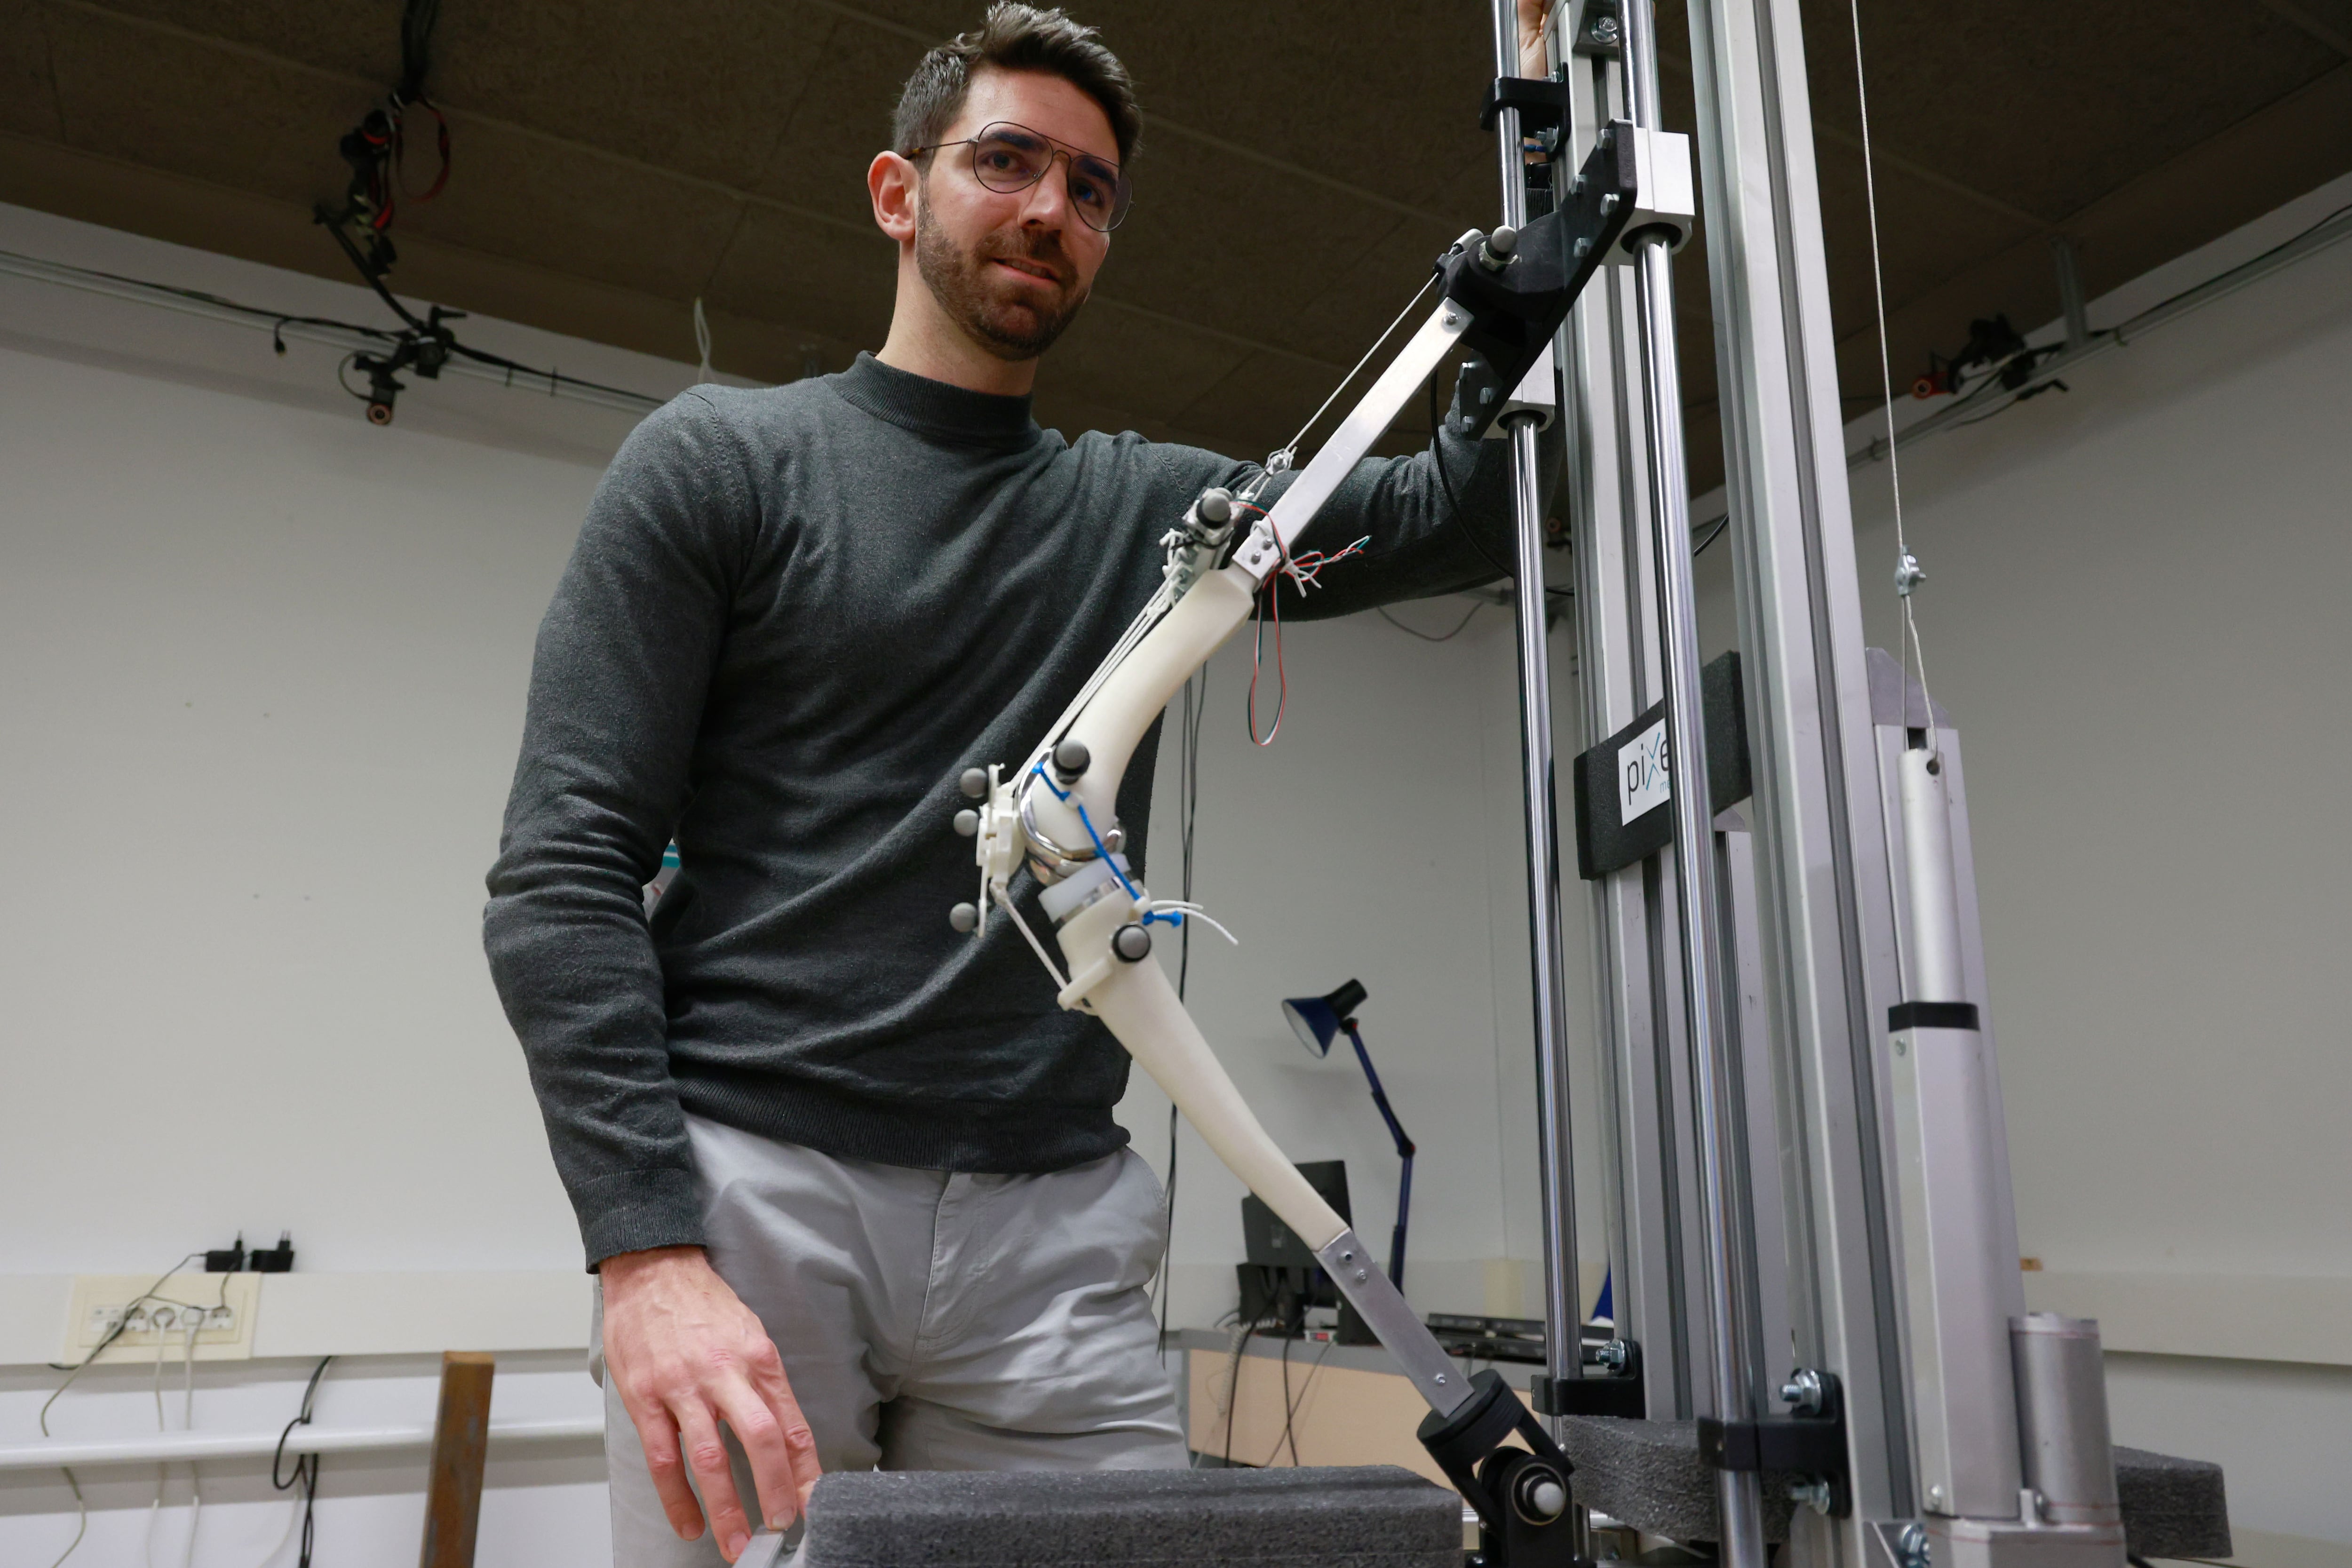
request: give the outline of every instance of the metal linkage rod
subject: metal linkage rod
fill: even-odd
[[[1552,715],[1536,418],[1526,414],[1509,421],[1515,515],[1516,629],[1522,716],[1523,774],[1528,874],[1548,1373],[1555,1379],[1580,1376],[1581,1308],[1565,1044],[1565,965],[1562,949],[1559,840],[1555,809]],[[1516,229],[1526,226],[1526,169],[1518,112],[1505,107],[1496,116],[1503,223]],[[1506,78],[1519,75],[1517,21],[1514,0],[1494,0],[1496,74]]]
[[[1688,486],[1675,342],[1670,240],[1654,232],[1634,237],[1651,514],[1664,664],[1681,953],[1693,1069],[1714,1414],[1722,1422],[1752,1421],[1756,1383],[1745,1316],[1753,1235],[1739,1164],[1739,1142],[1728,1122],[1742,1101],[1725,1052],[1721,926],[1703,722],[1703,703],[1687,505]],[[1727,1468],[1717,1473],[1722,1552],[1727,1568],[1765,1568],[1760,1475]],[[1655,72],[1655,25],[1649,0],[1624,0],[1625,72],[1631,117],[1637,129],[1661,129]]]

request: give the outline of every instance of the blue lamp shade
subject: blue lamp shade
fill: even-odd
[[[1327,1056],[1332,1041],[1368,997],[1367,990],[1359,981],[1351,979],[1325,996],[1286,999],[1281,1003],[1282,1012],[1307,1049],[1318,1057]]]

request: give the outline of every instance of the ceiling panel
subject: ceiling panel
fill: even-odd
[[[1887,152],[1915,160],[2054,222],[2337,65],[2342,57],[2271,11],[2244,0],[2224,6],[2146,4],[2144,0],[2081,0],[2058,6],[2030,0],[1979,0],[1973,5],[1927,6],[1893,0],[1867,0],[1862,17],[1874,138]],[[1842,0],[1802,0],[1816,113],[1831,123],[1856,127],[1850,13]]]
[[[774,151],[793,108],[813,80],[824,41],[840,20],[786,0],[572,0],[563,5],[445,5],[436,36],[432,90],[437,100],[679,172],[742,187],[753,181]]]
[[[45,12],[65,141],[71,145],[301,205],[340,194],[349,172],[334,153],[334,132],[357,121],[373,96],[364,85],[239,49],[205,45],[92,9],[51,5]]]
[[[464,160],[465,178],[455,178],[432,203],[408,206],[399,220],[402,229],[667,298],[686,300],[701,291],[716,259],[743,211],[743,198],[710,184],[677,178],[583,146],[453,111],[453,140]]]
[[[1116,237],[1106,279],[1119,295],[1176,317],[1305,353],[1294,319],[1324,288],[1326,258],[1354,253],[1393,228],[1394,216],[1330,187],[1294,176],[1273,174],[1223,154],[1207,154],[1159,165]]]
[[[701,289],[712,305],[760,319],[818,329],[862,347],[879,348],[887,333],[895,290],[895,249],[884,237],[760,205],[748,207],[717,268]]]
[[[1173,424],[1192,403],[1230,373],[1250,351],[1229,336],[1206,332],[1104,299],[1091,300],[1053,351],[1050,362],[1055,392],[1066,398],[1098,398],[1102,403],[1143,413],[1157,420]]]
[[[0,0],[0,129],[52,140],[62,136],[49,61],[49,47],[40,5],[34,0]]]
[[[903,83],[923,52],[921,46],[897,34],[852,20],[836,19],[816,50],[807,89],[794,101],[770,157],[751,185],[758,194],[864,224],[871,223],[866,172],[875,155],[889,142],[891,116]]]
[[[402,65],[398,37],[404,0],[349,0],[327,5],[313,0],[62,0],[59,9],[110,13],[121,18],[145,20],[197,38],[222,40],[280,58],[379,84],[378,92],[393,85]]]

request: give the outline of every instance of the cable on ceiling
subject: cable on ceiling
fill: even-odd
[[[314,342],[346,352],[345,369],[359,357],[396,353],[410,333],[337,319],[253,306],[205,291],[0,250],[0,275],[11,275],[270,331],[275,351],[284,355],[289,339]],[[458,344],[451,336],[446,344],[449,354],[436,370],[642,415],[660,407],[665,399],[587,380]],[[345,390],[362,399],[368,395],[345,384]],[[440,312],[440,321],[454,319],[450,312]]]

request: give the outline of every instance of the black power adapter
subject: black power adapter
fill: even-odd
[[[204,1253],[205,1273],[231,1273],[245,1270],[259,1273],[281,1273],[292,1271],[294,1255],[289,1232],[282,1232],[278,1242],[274,1247],[247,1249],[240,1232],[231,1248],[208,1250]]]

